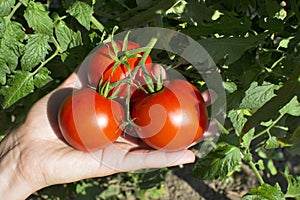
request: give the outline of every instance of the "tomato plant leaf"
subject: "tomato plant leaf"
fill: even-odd
[[[289,150],[293,153],[300,155],[300,127],[298,127],[294,132],[291,138],[291,141],[292,145]]]
[[[76,18],[78,22],[82,25],[88,30],[90,30],[90,23],[92,19],[93,11],[93,7],[92,7],[86,3],[81,1],[77,1],[66,11],[68,13],[72,16]]]
[[[236,91],[237,89],[237,85],[233,82],[228,82],[224,81],[223,84],[223,85],[227,92],[232,93]]]
[[[42,34],[52,35],[53,33],[53,22],[51,18],[48,16],[49,12],[45,10],[45,8],[43,4],[39,2],[36,2],[30,1],[28,6],[25,11],[24,16],[29,26],[30,27],[38,33],[44,33]]]
[[[6,25],[4,23],[2,30],[3,30],[2,37],[0,40],[0,68],[1,66],[0,75],[0,82],[3,86],[6,82],[6,76],[16,69],[16,68],[18,64],[18,58],[23,52],[24,45],[23,45],[22,41],[24,40],[25,34],[20,23],[16,22],[11,22]]]
[[[278,172],[273,160],[271,159],[270,158],[267,162],[267,167],[269,171],[271,174],[271,175],[275,176]]]
[[[297,96],[296,96],[292,98],[290,102],[285,105],[284,107],[279,110],[280,114],[289,114],[293,116],[300,116],[300,104],[298,100],[297,101]]]
[[[288,184],[287,190],[285,196],[287,198],[293,198],[299,200],[300,198],[300,176],[293,176],[289,174],[288,170],[285,170],[285,172],[283,174]]]
[[[266,142],[265,148],[268,149],[274,149],[279,147],[279,144],[277,138],[275,136],[271,136]]]
[[[13,69],[17,66],[18,60],[19,59],[15,59],[15,56],[19,57],[23,54],[24,48],[24,44],[22,43],[26,35],[21,24],[17,22],[9,22],[11,23],[7,24],[5,32],[1,41],[1,48],[2,48],[7,61],[9,61],[8,63],[11,65],[10,68]],[[12,55],[12,56],[9,55],[13,54]]]
[[[199,3],[195,1],[183,1],[177,8],[167,11],[169,12],[173,12],[173,14],[176,14],[181,21],[187,22],[194,25],[199,25],[203,24],[203,21],[211,21],[211,17],[213,16],[214,12],[214,10],[204,5],[206,4],[202,3]]]
[[[251,48],[255,47],[258,43],[263,43],[263,41],[268,34],[269,33],[264,33],[256,36],[244,38],[243,37],[223,38],[210,38],[203,40],[199,40],[198,42],[200,43],[213,59],[215,62],[219,62],[220,60],[224,58],[226,59],[225,64],[228,65],[238,60],[244,53],[246,51]],[[218,47],[222,46],[222,48]]]
[[[27,71],[20,71],[20,70],[15,72],[15,74],[10,77],[7,82],[8,82],[6,86],[5,86],[0,89],[0,95],[1,93],[4,97],[4,102],[1,104],[4,109],[9,107],[20,99],[24,97],[30,93],[33,92],[34,88],[33,78],[33,74]]]
[[[13,39],[20,41],[23,41],[25,37],[25,32],[24,32],[22,24],[21,24],[17,22],[13,21],[9,23],[6,26],[6,31],[4,37],[6,39],[10,38],[10,39],[14,40]]]
[[[0,38],[3,37],[4,34],[6,29],[6,24],[4,19],[2,18],[4,17],[0,17]]]
[[[251,129],[245,134],[244,135],[242,138],[241,147],[246,148],[244,149],[249,149],[250,147],[251,142],[253,138],[255,131],[255,129],[253,128]]]
[[[157,19],[157,11],[164,12],[172,6],[174,5],[175,1],[173,0],[165,0],[163,1],[158,1],[150,7],[144,11],[138,10],[134,10],[136,11],[132,13],[132,10],[128,11],[131,13],[130,16],[130,18],[126,20],[121,22],[119,25],[122,27],[127,27],[138,26],[150,21],[155,20],[156,17]]]
[[[0,17],[8,15],[11,11],[11,10],[15,3],[15,0],[4,0],[6,1],[2,0],[4,1],[0,1]]]
[[[255,110],[261,107],[273,97],[275,96],[274,91],[275,90],[279,89],[279,86],[266,82],[259,86],[257,82],[252,82],[250,86],[246,92],[244,97],[240,105],[240,108],[245,109]]]
[[[212,151],[205,157],[202,158],[197,161],[193,169],[193,176],[194,176],[199,179],[206,180],[223,179],[227,177],[227,176],[235,171],[240,167],[241,163],[241,153],[239,148],[235,146],[227,144],[228,143],[219,143],[216,148]]]
[[[9,68],[6,64],[6,62],[0,58],[0,84],[4,85],[6,82],[6,74],[10,73],[10,69]]]
[[[104,199],[108,199],[120,193],[120,185],[116,185],[118,184],[114,185],[108,185],[107,189],[102,192],[99,196],[100,198]]]
[[[62,21],[56,26],[55,31],[55,33],[58,41],[62,50],[62,52],[66,51],[67,49],[82,45],[82,41],[81,34],[79,31],[76,32],[71,29]]]
[[[232,16],[226,15],[221,15],[217,21],[217,23],[214,22],[201,25],[193,27],[189,27],[189,28],[183,31],[183,32],[196,37],[200,35],[204,36],[208,36],[212,34],[216,34],[224,36],[230,36],[234,35],[238,36],[245,35],[249,30],[251,27],[251,21],[249,18],[249,16],[245,16],[240,18],[236,18]]]
[[[25,50],[24,54],[21,59],[21,65],[23,70],[25,70],[29,71],[39,63],[44,60],[47,54],[48,54],[48,50],[51,50],[51,48],[48,42],[49,42],[49,36],[44,34],[34,34],[28,36],[27,44],[25,46]]]
[[[292,73],[288,81],[285,82],[281,88],[277,91],[276,92],[277,95],[267,102],[260,108],[251,116],[248,119],[243,129],[243,132],[246,132],[253,127],[255,127],[261,123],[263,121],[267,121],[272,118],[274,117],[274,115],[278,114],[278,110],[279,110],[289,102],[295,95],[299,89],[300,81],[299,83],[298,78],[300,74],[300,68],[298,64]]]
[[[43,68],[39,70],[39,71],[34,77],[34,85],[38,88],[40,88],[44,86],[53,79],[51,78],[50,73],[51,73],[47,68],[43,67]]]
[[[281,6],[276,1],[272,0],[268,1],[265,2],[265,6],[267,13],[269,17],[273,17],[281,8]]]
[[[228,116],[230,119],[232,123],[234,128],[235,128],[235,131],[237,135],[240,135],[241,132],[243,127],[247,120],[244,115],[243,111],[239,109],[240,110],[236,110],[234,109],[229,111]]]
[[[242,199],[245,200],[258,200],[256,199],[263,200],[285,200],[284,194],[283,194],[279,185],[277,184],[274,186],[272,186],[268,184],[264,184],[256,188],[250,190]]]

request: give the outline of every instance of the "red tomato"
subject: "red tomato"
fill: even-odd
[[[110,83],[114,83],[115,82],[123,79],[129,76],[129,74],[138,64],[141,58],[142,57],[137,57],[128,59],[127,61],[129,64],[131,70],[129,73],[127,67],[123,64],[119,65],[113,72],[113,67],[115,62],[110,56],[110,54],[115,56],[111,42],[109,44],[102,46],[98,49],[92,54],[91,59],[88,70],[88,79],[90,84],[94,87],[98,87],[99,82],[102,76],[104,82],[109,79]],[[144,74],[141,69],[134,78],[133,80],[135,83],[140,82],[141,84],[145,83],[143,78]],[[148,56],[145,62],[145,65],[148,72],[151,76],[152,66],[152,60],[150,56]],[[126,97],[127,91],[127,84],[120,86],[121,88],[118,94],[121,97]],[[141,47],[134,42],[128,41],[127,46],[127,50],[131,50],[136,49]],[[123,41],[115,41],[118,48],[121,52],[123,44]],[[131,91],[137,88],[132,85]],[[142,53],[139,54],[142,56]]]
[[[59,126],[62,134],[65,139],[70,145],[79,150],[86,151],[94,151],[105,147],[112,143],[119,137],[122,132],[122,121],[124,118],[124,111],[122,105],[115,101],[105,98],[92,89],[85,88],[76,92],[68,97],[63,103],[60,108],[59,115]]]
[[[174,151],[184,149],[200,138],[203,134],[206,128],[208,121],[208,113],[203,99],[200,92],[193,85],[186,81],[182,80],[171,80],[166,82],[165,80],[163,89],[155,93],[148,95],[134,103],[131,115],[135,123],[139,127],[136,127],[136,131],[139,136],[145,143],[154,148],[166,151]]]

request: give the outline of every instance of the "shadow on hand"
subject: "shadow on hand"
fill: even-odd
[[[74,88],[62,88],[64,89],[60,89],[54,92],[49,98],[47,106],[47,113],[50,124],[53,130],[59,139],[65,141],[60,131],[58,123],[58,115],[60,107],[64,100],[70,95],[74,92]]]

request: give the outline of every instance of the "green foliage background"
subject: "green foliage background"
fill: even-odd
[[[296,0],[281,1],[275,0],[161,0],[47,0],[1,0],[0,6],[0,101],[2,108],[0,112],[0,132],[3,137],[13,128],[23,121],[29,108],[41,97],[59,85],[83,60],[90,51],[111,33],[117,25],[120,31],[127,30],[135,27],[152,26],[168,28],[187,34],[200,43],[210,54],[220,69],[227,95],[227,117],[220,139],[215,148],[209,155],[197,161],[193,171],[195,177],[206,180],[223,179],[240,169],[242,162],[248,164],[256,175],[261,186],[250,191],[243,199],[278,199],[291,198],[300,199],[300,180],[299,175],[289,173],[289,169],[282,169],[275,166],[276,160],[285,161],[284,153],[288,151],[294,155],[300,155],[300,106],[299,102],[300,88],[300,42],[300,2]],[[146,173],[126,173],[100,179],[85,180],[81,182],[47,188],[30,197],[41,199],[69,198],[82,199],[123,199],[133,194],[140,199],[158,198],[163,192],[163,182],[168,170],[163,168],[156,176]],[[189,65],[177,57],[171,61],[191,82],[200,87],[201,79]],[[281,184],[272,185],[267,179],[281,173],[288,185],[285,189]],[[159,61],[172,59],[164,55],[157,54],[153,57]]]

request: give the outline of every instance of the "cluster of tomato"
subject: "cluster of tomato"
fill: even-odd
[[[152,148],[167,151],[174,151],[186,148],[201,138],[206,128],[208,120],[207,110],[203,98],[197,88],[187,81],[179,79],[171,80],[164,80],[160,83],[161,87],[155,91],[147,92],[147,84],[145,80],[145,75],[148,74],[153,80],[152,85],[157,85],[154,80],[158,76],[150,76],[155,73],[151,57],[147,56],[144,62],[144,69],[139,66],[143,53],[137,53],[136,56],[127,57],[125,61],[118,64],[113,58],[115,54],[110,50],[117,47],[120,51],[124,45],[124,41],[115,41],[114,46],[111,43],[101,47],[94,52],[91,57],[88,68],[88,76],[89,84],[98,89],[85,88],[78,91],[67,97],[61,106],[59,113],[59,126],[62,134],[66,141],[72,146],[77,149],[85,151],[94,151],[105,147],[113,143],[123,133],[126,124],[135,124],[133,126],[137,136]],[[140,48],[139,44],[129,41],[126,44],[126,50],[131,50]],[[134,71],[134,76],[129,75]],[[104,96],[102,91],[106,91]],[[127,121],[132,123],[123,123]]]

